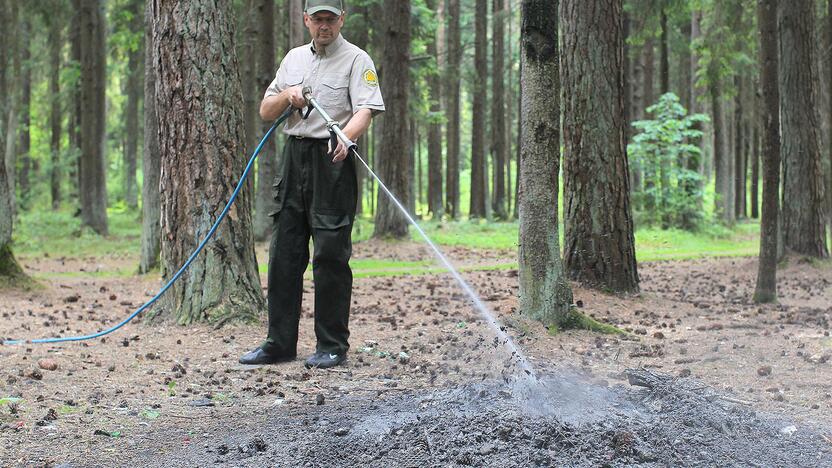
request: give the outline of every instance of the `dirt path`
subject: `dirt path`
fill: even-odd
[[[4,466],[130,464],[129,460],[187,460],[198,451],[201,460],[214,462],[224,443],[230,452],[246,455],[236,447],[263,436],[270,454],[279,444],[268,437],[295,437],[296,456],[317,439],[304,440],[304,431],[286,421],[333,419],[336,413],[372,418],[371,407],[399,406],[439,424],[443,419],[418,411],[420,401],[435,394],[453,408],[451,395],[459,385],[486,380],[483,404],[499,400],[485,398],[503,374],[506,357],[447,275],[356,279],[349,366],[330,371],[305,371],[301,362],[251,369],[235,363],[238,356],[261,341],[266,325],[233,325],[221,329],[133,324],[99,342],[50,346],[0,347],[0,460]],[[618,338],[577,331],[549,336],[544,328],[516,313],[516,271],[477,272],[465,274],[545,376],[563,375],[564,369],[582,375],[583,393],[608,392],[623,402],[641,398],[626,384],[625,368],[641,366],[700,381],[729,396],[777,417],[764,416],[768,429],[794,426],[819,451],[832,435],[832,338],[828,337],[832,313],[832,265],[792,262],[780,271],[780,305],[760,306],[749,303],[756,267],[755,259],[713,259],[640,265],[643,293],[634,297],[611,296],[575,288],[575,298],[587,313],[633,331],[632,337]],[[158,286],[156,279],[78,276],[76,270],[124,270],[130,259],[44,259],[26,261],[28,268],[65,274],[34,293],[2,293],[0,338],[85,333],[113,324],[153,294]],[[356,256],[421,260],[429,258],[419,245],[357,244]],[[651,414],[607,430],[634,434],[633,447],[652,443],[647,428],[658,416]],[[311,353],[314,346],[311,319],[312,289],[309,281],[301,326],[300,356]],[[453,250],[450,257],[487,262],[510,260],[509,253]],[[525,428],[531,431],[560,431],[570,421],[557,416]],[[497,404],[481,414],[497,420],[505,412],[509,426],[525,417]],[[463,410],[441,437],[453,437],[452,428],[481,424]],[[495,460],[520,463],[514,455],[494,449]],[[362,446],[351,431],[336,440]],[[555,463],[547,451],[536,452],[545,463]],[[414,443],[416,439],[388,437],[391,442]],[[493,437],[483,432],[478,450]],[[446,446],[447,460],[461,464]],[[398,427],[404,435],[420,425]],[[249,441],[237,440],[229,434],[251,436]],[[633,462],[650,463],[652,459],[626,458]],[[550,440],[558,454],[566,450]],[[486,459],[471,453],[471,462]]]

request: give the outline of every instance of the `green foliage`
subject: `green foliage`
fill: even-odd
[[[645,178],[654,178],[652,186],[648,185],[645,190],[634,195],[634,206],[643,206],[641,198],[649,198],[657,201],[653,210],[645,214],[639,219],[649,225],[654,225],[661,221],[665,222],[667,227],[683,227],[698,226],[700,219],[692,221],[686,217],[700,215],[703,195],[702,188],[702,177],[698,172],[687,169],[684,162],[689,158],[699,158],[701,152],[698,143],[703,133],[695,127],[697,123],[709,121],[705,114],[688,115],[675,93],[667,93],[659,98],[658,103],[647,108],[648,112],[655,116],[655,120],[643,120],[632,123],[638,132],[632,139],[632,143],[628,145],[628,153],[631,159],[645,169]],[[669,177],[665,178],[665,183],[670,182],[671,186],[663,186],[660,173],[662,167],[669,168]]]

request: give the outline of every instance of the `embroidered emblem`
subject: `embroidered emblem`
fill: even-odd
[[[371,69],[364,70],[363,76],[364,82],[369,86],[374,87],[378,86],[378,81],[377,76],[375,71]]]

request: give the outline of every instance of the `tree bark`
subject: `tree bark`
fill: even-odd
[[[31,147],[31,109],[32,87],[31,42],[31,26],[28,19],[24,19],[21,24],[21,73],[20,117],[18,156],[20,163],[20,169],[18,179],[22,209],[26,209],[30,195],[30,174],[32,167],[32,161],[30,153]]]
[[[448,59],[445,82],[446,88],[445,93],[448,105],[446,112],[447,127],[446,136],[447,143],[446,166],[446,212],[451,219],[457,219],[460,214],[460,206],[459,178],[460,166],[459,162],[460,150],[460,70],[462,53],[461,48],[460,15],[460,0],[448,0],[448,43],[447,47]]]
[[[656,99],[654,87],[655,58],[653,37],[646,40],[644,45],[642,59],[643,80],[642,81],[642,97],[640,113],[645,120],[651,118],[646,109],[656,103]],[[656,207],[655,184],[655,172],[650,169],[652,165],[648,164],[643,167],[635,166],[633,170],[634,192],[644,192],[644,210],[652,214]]]
[[[156,98],[161,166],[160,186],[163,276],[168,279],[184,262],[207,232],[230,197],[244,164],[242,100],[230,5],[206,0],[152,2],[154,64],[157,71]],[[258,317],[265,306],[259,278],[251,228],[250,189],[243,187],[227,218],[220,225],[210,247],[202,253],[163,299],[165,308],[180,325],[204,320],[221,324],[228,319]]]
[[[289,30],[289,41],[288,48],[290,49],[302,45],[305,41],[305,27],[303,22],[304,0],[287,0],[288,4]]]
[[[81,160],[81,99],[81,84],[79,78],[73,84],[69,92],[70,96],[70,112],[67,129],[70,153],[69,175],[71,189],[70,194],[72,199],[80,201],[81,174],[80,170]],[[81,27],[80,0],[72,0],[72,9],[73,13],[70,25],[69,39],[71,46],[71,61],[80,76],[81,52]],[[80,210],[76,215],[80,214]]]
[[[355,21],[356,16],[361,17],[360,27],[355,30],[351,36],[351,42],[362,50],[366,50],[369,43],[369,8],[365,5],[356,5],[352,11],[353,13],[351,23]],[[357,195],[356,216],[363,214],[364,187],[367,179],[366,171],[363,168],[359,168],[356,172],[357,184]],[[360,151],[364,151],[364,154],[368,156],[369,144],[369,128],[368,132],[361,136],[356,142]]]
[[[438,117],[441,113],[442,91],[442,86],[439,74],[441,70],[440,64],[439,48],[441,21],[439,22],[436,38],[428,38],[427,45],[427,53],[436,59],[437,69],[427,77],[428,85],[430,92],[430,119],[428,125],[428,210],[432,215],[434,219],[440,219],[444,211],[443,198],[442,169],[442,124]],[[443,16],[444,0],[439,0],[440,7],[436,6],[436,0],[432,0],[427,6],[432,10],[436,10],[438,19]]]
[[[820,148],[820,128],[817,107],[817,65],[814,40],[814,2],[810,0],[795,0],[787,5],[781,4],[779,19],[780,59],[779,63],[780,101],[782,121],[782,134],[781,157],[784,163],[783,176],[783,222],[785,247],[799,254],[821,258],[828,257],[829,253],[826,243],[824,208],[825,203]]]
[[[487,0],[476,0],[474,62],[475,70],[471,92],[473,96],[472,113],[472,125],[470,197],[469,217],[473,219],[486,218],[486,182],[485,159],[485,138],[486,116],[485,103],[487,95],[486,78],[488,72],[486,51],[487,43]]]
[[[157,267],[159,263],[161,230],[160,223],[161,214],[159,185],[160,181],[161,165],[159,142],[158,137],[159,126],[156,108],[156,62],[154,54],[152,13],[150,7],[152,2],[147,2],[145,10],[145,55],[144,84],[144,123],[142,171],[143,175],[142,198],[142,225],[139,273],[145,274]]]
[[[759,261],[754,298],[755,303],[776,301],[776,266],[778,255],[778,224],[780,173],[780,104],[778,84],[778,51],[777,0],[759,0],[757,5],[758,25],[760,41],[759,53],[760,73],[760,83],[762,94],[762,103],[759,114],[762,133],[762,148],[763,184]]]
[[[88,226],[100,235],[108,235],[106,177],[106,167],[104,149],[106,112],[105,99],[106,77],[105,73],[106,47],[106,28],[104,22],[103,5],[100,0],[81,0],[79,13],[80,29],[79,39],[81,56],[81,90],[80,94],[81,108],[81,129],[80,184],[79,191],[82,223]]]
[[[410,0],[384,0],[385,17],[384,22],[384,48],[382,61],[384,65],[383,84],[386,111],[383,117],[384,121],[380,156],[377,161],[379,175],[393,193],[398,196],[403,206],[409,206],[410,182],[408,177],[410,162],[410,140],[408,112],[408,94],[410,90],[409,64],[410,58]],[[407,220],[386,194],[379,189],[374,232],[374,237],[384,237],[389,236],[401,238],[408,234]]]
[[[278,165],[276,148],[278,138],[275,134],[264,145],[258,158],[257,175],[258,182],[256,186],[254,220],[254,234],[255,240],[262,241],[267,239],[271,231],[272,225],[272,219],[268,215],[276,210],[276,203],[272,195],[272,186]],[[256,17],[259,22],[259,45],[257,49],[256,83],[257,95],[261,95],[274,78],[276,41],[274,27],[274,2],[270,0],[257,0],[255,4]],[[271,122],[263,122],[251,141],[259,141],[271,125]]]
[[[259,83],[257,72],[259,30],[260,22],[255,16],[255,0],[246,0],[242,7],[241,17],[242,31],[238,32],[238,52],[240,67],[240,81],[243,97],[243,121],[244,137],[242,153],[246,159],[252,154],[257,142],[257,128],[259,121],[259,96],[260,92],[255,90]],[[254,191],[255,177],[249,177],[246,182],[253,194],[252,199],[256,198]],[[264,181],[270,191],[271,180]]]
[[[745,174],[743,164],[743,145],[745,137],[744,129],[745,111],[743,103],[744,93],[744,79],[738,75],[735,75],[734,80],[736,91],[734,98],[734,156],[734,176],[733,180],[734,206],[734,211],[736,219],[740,219],[743,217],[744,203],[743,178]]]
[[[827,82],[829,101],[829,126],[828,145],[829,171],[827,175],[827,197],[828,201],[827,206],[827,216],[829,223],[829,229],[832,233],[832,0],[827,0],[827,33],[828,37],[827,50],[827,56],[825,60],[827,64]]]
[[[504,64],[505,49],[504,40],[504,24],[506,20],[505,0],[493,0],[492,27],[493,44],[492,97],[492,126],[490,130],[492,141],[494,182],[492,202],[492,210],[495,218],[499,220],[507,220],[505,181],[505,162],[507,158],[506,139],[505,101]]]
[[[565,264],[569,277],[595,287],[623,292],[638,291],[638,276],[635,255],[632,217],[629,199],[629,179],[626,149],[624,145],[622,1],[618,0],[565,0],[560,3],[563,44],[561,51],[564,143]]]
[[[660,42],[660,96],[670,92],[670,78],[668,44],[667,16],[664,7],[661,7],[660,16],[661,37]],[[659,179],[661,186],[660,194],[661,194],[660,204],[662,216],[661,222],[664,229],[667,229],[671,224],[671,215],[669,206],[670,190],[670,161],[665,158],[661,158],[659,165]]]
[[[17,112],[18,101],[17,97],[18,85],[21,79],[21,62],[19,42],[19,15],[18,2],[10,1],[8,24],[9,24],[9,42],[8,46],[11,51],[11,78],[8,82],[5,115],[6,119],[5,136],[5,147],[0,149],[4,151],[4,164],[6,172],[6,178],[7,188],[10,194],[10,203],[12,216],[16,211],[16,141],[18,119]]]
[[[727,223],[732,223],[734,219],[733,212],[733,204],[730,198],[730,186],[731,182],[724,133],[724,125],[721,82],[718,76],[710,75],[710,96],[712,111],[713,143],[713,162],[715,173],[715,212],[718,218]]]
[[[752,97],[755,109],[754,116],[752,122],[752,134],[750,158],[751,168],[751,191],[750,196],[751,210],[751,219],[759,219],[759,192],[760,166],[759,162],[760,158],[760,131],[762,119],[760,115],[761,113],[761,108],[757,93],[759,86],[755,83],[753,96]]]
[[[522,0],[521,53],[520,171],[520,195],[518,207],[520,223],[519,242],[519,290],[521,311],[533,318],[547,323],[560,325],[567,319],[573,299],[571,288],[565,276],[560,254],[558,228],[558,182],[560,151],[559,124],[560,120],[558,48],[558,0]]]
[[[51,153],[50,182],[51,205],[56,211],[60,206],[62,200],[61,195],[61,156],[60,151],[62,124],[60,89],[61,55],[61,50],[63,45],[62,32],[62,24],[60,19],[49,14],[45,14],[43,19],[47,22],[49,49],[49,82],[50,124],[50,149]]]
[[[136,175],[137,167],[137,152],[139,129],[138,111],[142,93],[142,79],[144,75],[143,57],[144,53],[144,40],[141,40],[136,48],[128,51],[128,74],[126,86],[127,99],[125,124],[126,128],[125,155],[125,171],[124,188],[126,205],[132,209],[138,208],[138,199]],[[142,13],[142,2],[135,0],[130,2],[128,6],[133,16],[130,22],[130,34],[141,34],[143,22]]]

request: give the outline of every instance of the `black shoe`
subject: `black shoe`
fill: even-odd
[[[329,368],[334,367],[342,363],[346,360],[346,353],[340,353],[316,352],[306,360],[305,365],[306,368]]]
[[[254,365],[271,364],[283,362],[288,362],[293,360],[296,358],[296,354],[286,355],[282,355],[270,354],[259,347],[245,354],[239,358],[239,363],[247,365]]]

